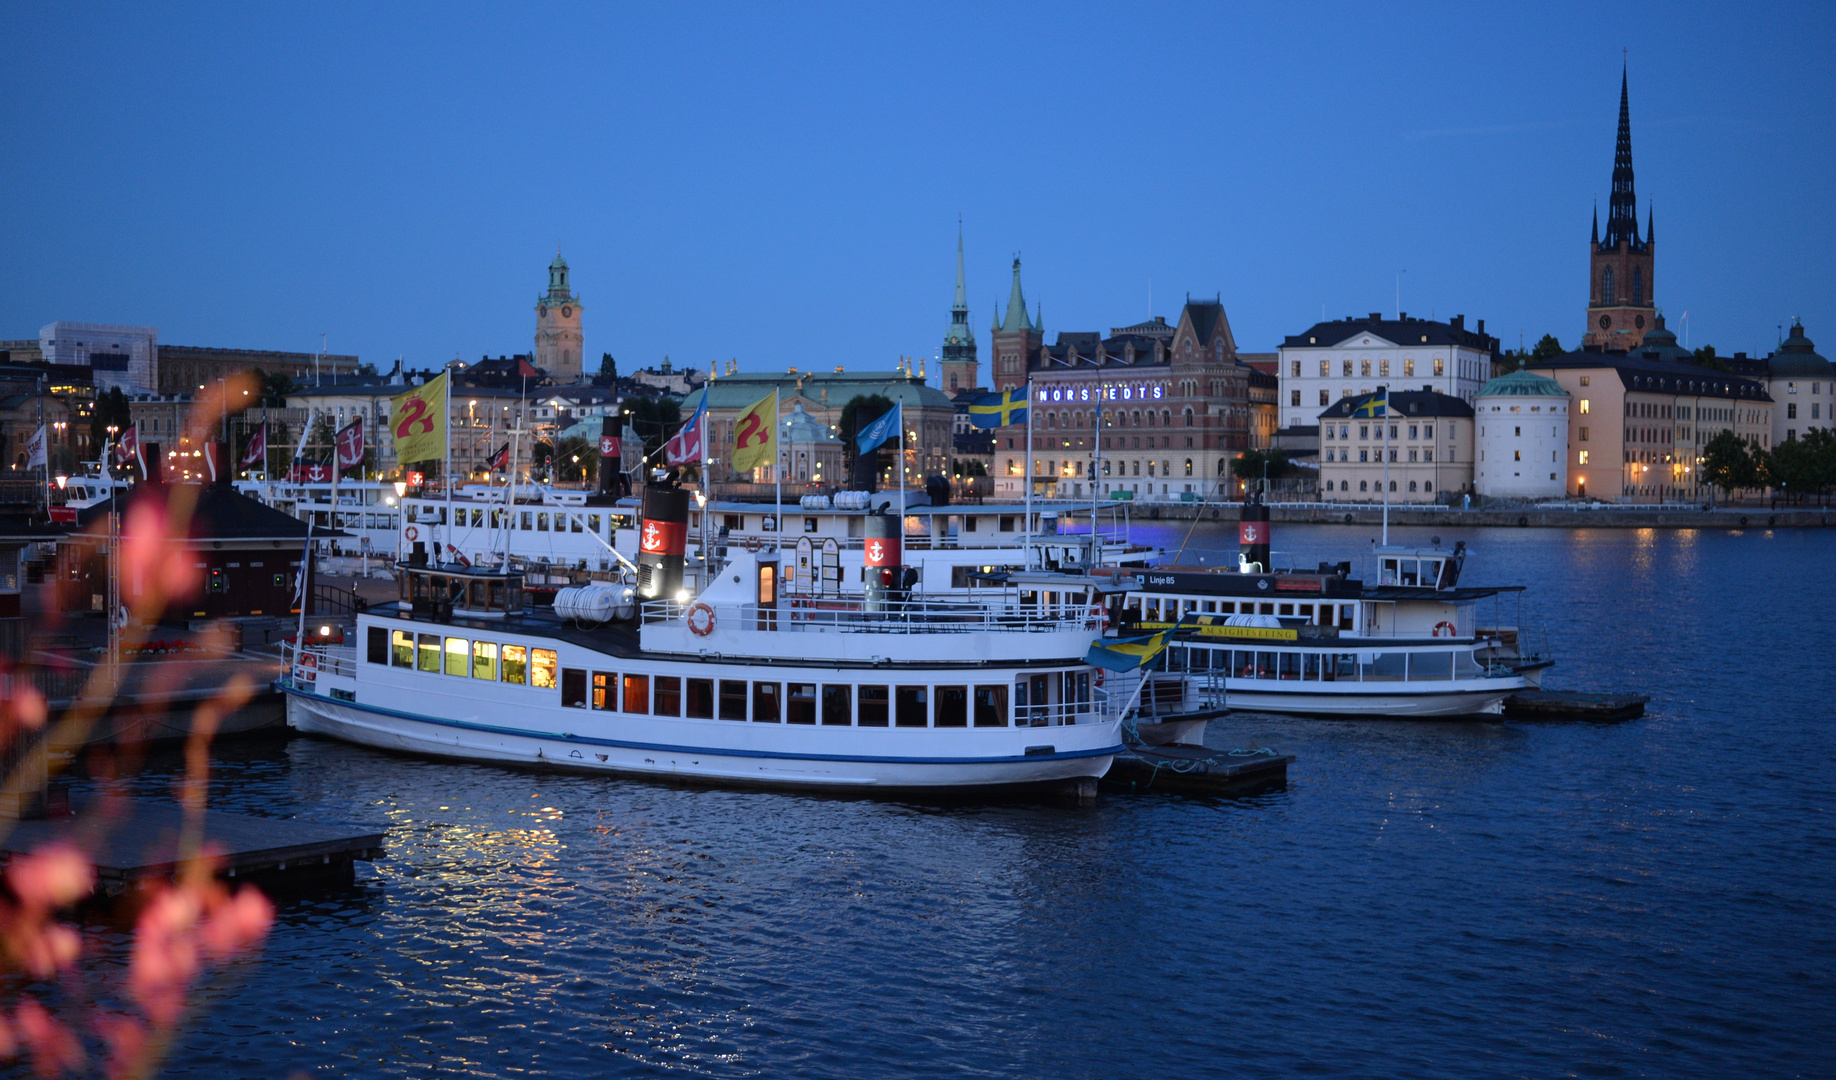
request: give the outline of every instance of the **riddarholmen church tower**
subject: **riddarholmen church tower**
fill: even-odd
[[[1591,247],[1588,319],[1583,345],[1626,351],[1638,347],[1656,317],[1653,270],[1654,230],[1649,209],[1644,240],[1638,237],[1629,118],[1629,103],[1626,74],[1622,69],[1622,92],[1606,235],[1602,240],[1596,207]]]
[[[538,321],[535,339],[534,363],[558,383],[570,384],[581,381],[583,346],[581,319],[582,306],[578,297],[571,294],[568,278],[568,266],[559,252],[549,267],[549,284],[547,294],[539,298],[536,310]]]
[[[941,349],[940,376],[940,387],[947,395],[979,387],[979,377],[976,342],[969,324],[969,311],[966,299],[962,237],[959,227],[959,239],[955,291],[950,324]]]

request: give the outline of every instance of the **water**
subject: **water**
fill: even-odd
[[[1237,801],[1105,795],[1093,809],[1029,805],[940,808],[793,794],[725,792],[425,761],[308,739],[219,747],[212,805],[237,812],[388,825],[388,858],[361,868],[353,891],[284,903],[264,955],[216,987],[175,1048],[167,1076],[780,1076],[1776,1076],[1829,1075],[1836,1008],[1830,647],[1836,534],[1816,530],[1731,533],[1436,529],[1473,546],[1468,582],[1532,584],[1528,624],[1547,628],[1559,658],[1550,686],[1650,692],[1648,716],[1623,724],[1310,720],[1238,714],[1211,727],[1214,745],[1274,747],[1298,756],[1285,791]],[[1275,546],[1304,563],[1369,551],[1366,529],[1280,527]],[[1187,558],[1235,559],[1234,534],[1202,525]],[[130,783],[143,794],[167,793],[179,764],[159,761]],[[1136,531],[1176,547],[1184,524]],[[1430,530],[1393,530],[1393,538],[1419,543]]]

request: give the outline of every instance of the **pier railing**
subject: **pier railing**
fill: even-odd
[[[859,599],[812,599],[788,597],[777,606],[709,604],[716,625],[732,625],[743,629],[792,632],[922,634],[988,632],[992,631],[1050,633],[1099,630],[1097,617],[1084,608],[956,603],[936,601],[872,602]],[[642,610],[645,622],[681,620],[687,616],[691,608],[703,605],[672,600],[657,600],[644,603]]]

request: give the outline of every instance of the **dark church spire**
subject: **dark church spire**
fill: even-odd
[[[1597,200],[1593,212],[1593,222],[1591,240],[1594,246],[1598,247],[1599,243],[1599,224]]]
[[[1604,246],[1612,250],[1625,243],[1635,250],[1642,248],[1636,225],[1636,202],[1630,133],[1628,79],[1626,71],[1622,68],[1622,88],[1609,209],[1609,216]]]

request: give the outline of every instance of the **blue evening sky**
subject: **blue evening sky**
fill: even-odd
[[[1481,319],[1510,346],[1550,331],[1573,348],[1583,328],[1590,212],[1608,196],[1623,46],[1628,49],[1640,217],[1656,204],[1656,299],[1694,345],[1765,352],[1794,314],[1836,356],[1836,85],[1836,5],[1147,5],[446,5],[354,4],[88,5],[5,3],[0,115],[11,159],[0,181],[0,338],[31,337],[53,319],[156,325],[166,343],[304,350],[328,347],[386,366],[529,350],[545,268],[560,241],[584,300],[588,367],[609,350],[627,371],[670,355],[679,365],[738,359],[744,369],[889,368],[899,355],[934,357],[948,320],[959,212],[964,223],[971,311],[986,363],[987,329],[1020,252],[1028,300],[1043,300],[1048,340],[1063,330],[1106,330],[1150,314],[1176,317],[1185,294],[1222,296],[1241,350],[1266,351],[1318,319],[1394,308],[1398,269],[1405,312]]]

